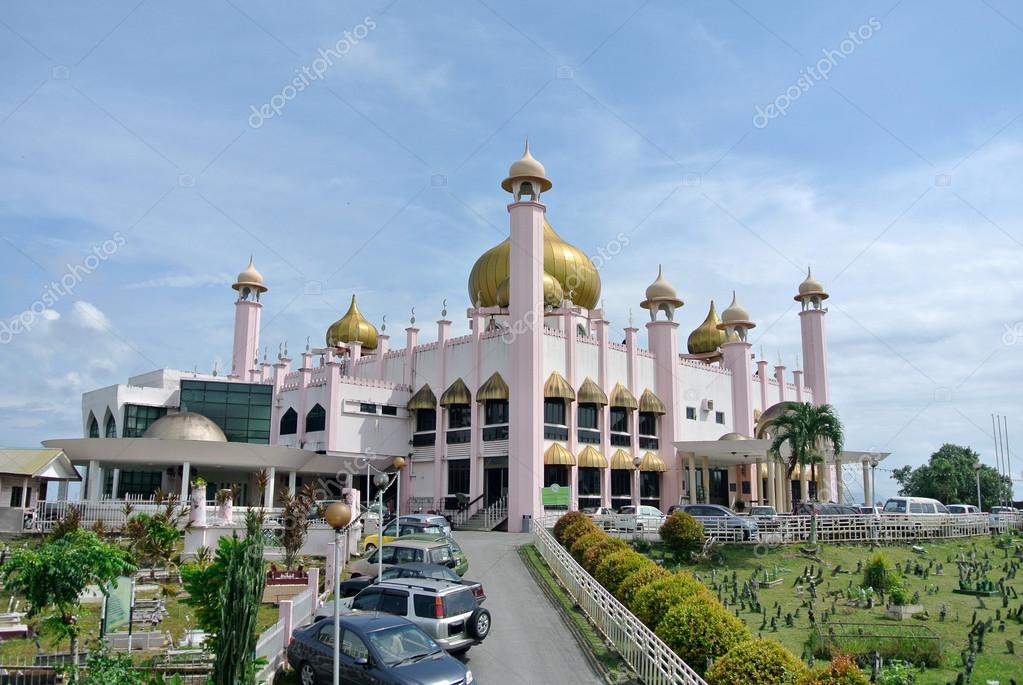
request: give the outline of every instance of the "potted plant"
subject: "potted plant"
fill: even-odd
[[[190,501],[191,507],[191,522],[193,526],[204,527],[206,524],[206,488],[207,484],[206,480],[200,477],[196,477],[191,483]]]
[[[233,521],[233,504],[238,495],[240,490],[238,484],[231,484],[228,488],[224,488],[217,491],[215,498],[218,508],[218,517],[227,522]]]

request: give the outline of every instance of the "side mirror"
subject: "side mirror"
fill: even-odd
[[[359,658],[354,661],[355,665],[364,668],[370,668],[370,663],[368,658]]]
[[[449,559],[445,564],[446,567],[453,569],[457,567],[457,561],[454,559]]]

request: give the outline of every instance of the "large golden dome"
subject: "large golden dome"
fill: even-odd
[[[326,343],[328,347],[335,347],[340,343],[360,342],[364,351],[376,350],[378,333],[376,327],[361,314],[356,303],[356,298],[353,293],[350,306],[345,315],[329,327],[326,336]]]
[[[585,253],[562,239],[544,219],[544,271],[558,281],[562,288],[565,297],[571,299],[574,304],[592,310],[599,301],[601,285],[598,271]],[[470,274],[468,285],[470,300],[477,306],[489,307],[502,305],[499,295],[499,286],[509,277],[510,237],[484,253],[475,263]]]
[[[689,335],[687,342],[687,347],[690,354],[706,354],[716,351],[720,345],[725,343],[725,332],[717,327],[721,322],[716,311],[715,305],[712,299],[707,316],[702,324]]]

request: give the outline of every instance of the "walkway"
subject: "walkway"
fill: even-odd
[[[473,648],[466,654],[465,662],[483,685],[520,685],[528,683],[556,683],[560,685],[591,685],[600,681],[560,614],[539,588],[518,554],[517,547],[530,542],[530,536],[522,534],[459,532],[454,535],[471,562],[466,577],[482,583],[487,595],[486,606],[493,615],[493,630],[483,644]]]

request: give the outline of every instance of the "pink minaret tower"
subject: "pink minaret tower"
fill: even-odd
[[[795,300],[801,303],[800,322],[805,385],[812,391],[815,405],[830,403],[827,362],[825,316],[828,310],[821,305],[829,296],[820,282],[813,278],[808,268],[807,278],[800,284]]]
[[[251,256],[248,267],[238,275],[237,280],[232,286],[239,294],[235,304],[234,344],[233,349],[231,378],[240,379],[248,379],[248,371],[255,366],[258,353],[261,311],[260,296],[267,291],[262,275],[255,267]]]
[[[752,346],[747,341],[748,331],[755,327],[746,310],[738,304],[733,291],[733,299],[730,305],[722,314],[718,328],[725,332],[725,342],[721,346],[723,357],[723,366],[732,372],[732,419],[733,431],[750,437],[753,431],[752,361],[750,352]],[[762,378],[761,383],[767,383],[766,378]]]
[[[511,165],[508,177],[502,183],[502,188],[513,195],[514,201],[507,207],[510,215],[509,322],[515,334],[509,343],[510,394],[508,530],[519,531],[524,516],[529,515],[535,520],[543,515],[540,492],[543,482],[543,347],[544,298],[543,277],[543,237],[545,206],[539,202],[541,194],[553,187],[542,164],[531,156],[527,142],[523,157]]]

